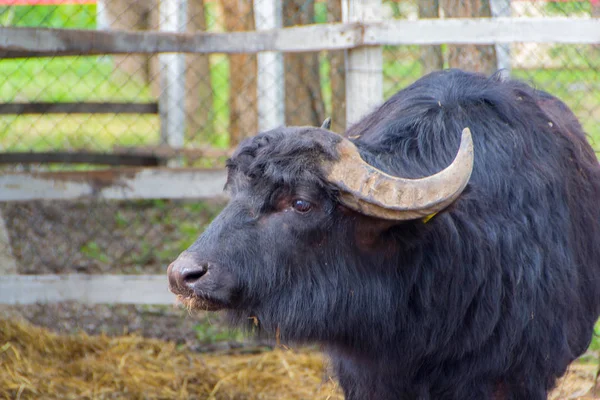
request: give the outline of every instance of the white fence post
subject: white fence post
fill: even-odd
[[[499,43],[495,45],[496,50],[497,64],[497,69],[506,69],[505,74],[510,74],[511,67],[510,48],[510,43]],[[490,4],[492,16],[495,18],[498,17],[511,17],[511,7],[510,0],[491,0]]]
[[[159,54],[160,65],[161,89],[159,100],[159,111],[161,123],[161,142],[175,148],[180,148],[184,146],[185,126],[185,55],[180,53]],[[161,0],[159,12],[159,30],[167,32],[185,32],[186,22],[187,0]]]
[[[110,30],[110,25],[108,16],[108,12],[106,2],[108,0],[97,0],[96,5],[96,29],[101,31]],[[98,57],[98,61],[105,63],[110,62],[112,58],[110,55],[102,55]]]
[[[383,79],[382,56],[382,47],[378,46],[362,47],[346,51],[345,67],[346,71],[346,112],[347,128],[383,102]],[[382,0],[342,0],[342,18],[344,23],[357,22],[372,22],[381,20]]]
[[[284,77],[283,56],[281,52],[262,52],[257,54],[257,68],[258,72],[257,81],[258,119],[258,128],[259,132],[285,125],[285,88]],[[282,27],[282,10],[281,0],[254,0],[255,29],[258,31],[280,28]]]
[[[11,246],[10,239],[3,217],[2,210],[0,210],[0,280],[2,277],[2,275],[13,274],[17,274],[17,266],[16,261],[13,255]]]
[[[106,0],[97,0],[96,5],[96,24],[97,30],[105,30],[110,29],[110,25],[108,21],[107,9],[106,4]]]

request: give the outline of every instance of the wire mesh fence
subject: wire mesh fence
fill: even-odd
[[[229,149],[245,137],[258,133],[258,67],[256,54],[185,54],[181,76],[169,76],[165,69],[174,58],[161,59],[162,55],[128,54],[122,55],[0,58],[0,103],[159,103],[167,82],[182,82],[185,92],[180,106],[184,116],[183,147]],[[84,201],[41,201],[0,204],[6,238],[0,240],[6,259],[13,258],[18,273],[29,274],[81,272],[90,273],[163,273],[166,264],[190,244],[223,205],[220,201],[147,200],[129,201],[88,200]],[[383,81],[384,99],[430,71],[455,67],[490,73],[502,66],[514,77],[522,79],[563,99],[580,119],[595,149],[600,150],[600,45],[518,43],[506,45],[383,46]],[[145,113],[76,113],[0,114],[0,153],[15,152],[91,151],[108,153],[155,152],[166,142],[158,110]],[[319,125],[328,115],[333,117],[333,130],[341,132],[346,128],[344,50],[283,54],[284,118],[287,125]],[[59,5],[32,5],[36,2],[0,2],[0,22],[1,26],[67,28],[97,30],[157,30],[164,26],[165,10],[158,0],[104,0],[79,2],[66,0]],[[560,17],[598,18],[600,5],[597,1],[417,0],[385,1],[378,11],[384,19],[449,18],[466,17]],[[177,29],[186,32],[224,32],[254,30],[257,1],[217,0],[186,0],[184,10],[174,10],[184,16]],[[338,22],[343,19],[340,0],[284,0],[281,5],[282,27]],[[25,162],[0,165],[4,171],[33,171],[67,169],[93,169],[101,167],[90,163],[78,164]],[[224,156],[182,159],[183,165],[211,167],[223,166]]]

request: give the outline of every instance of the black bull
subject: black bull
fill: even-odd
[[[327,350],[347,399],[544,399],[571,362],[588,347],[600,307],[600,168],[582,129],[572,112],[558,99],[518,82],[451,70],[428,75],[403,90],[352,127],[341,137],[322,127],[284,127],[265,132],[242,143],[228,164],[229,204],[202,235],[168,269],[171,290],[192,307],[211,310],[226,309],[233,324],[245,325],[257,320],[262,331],[271,334],[278,330],[282,340],[320,343]],[[472,154],[459,147],[462,129],[469,128],[472,135]],[[434,175],[452,164],[464,165],[442,179]],[[463,145],[468,144],[468,132],[462,135]],[[347,154],[358,149],[359,158]]]

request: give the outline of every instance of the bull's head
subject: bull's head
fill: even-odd
[[[262,327],[273,333],[278,327],[283,338],[321,339],[325,336],[343,335],[341,325],[353,325],[352,302],[379,301],[393,303],[386,292],[372,286],[382,285],[392,272],[388,266],[398,246],[382,246],[389,228],[441,211],[457,199],[469,181],[473,165],[473,147],[469,129],[464,129],[456,158],[450,165],[433,175],[417,179],[409,179],[393,176],[364,161],[356,144],[324,128],[281,128],[261,134],[242,143],[228,163],[228,177],[226,188],[230,195],[229,204],[190,248],[185,251],[168,268],[170,289],[190,306],[206,310],[229,309],[238,320],[258,319]],[[317,325],[326,323],[329,328],[317,329]],[[361,297],[361,292],[367,293],[368,301]]]

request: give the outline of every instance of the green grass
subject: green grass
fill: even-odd
[[[114,67],[111,58],[87,57],[68,57],[64,58],[20,60],[0,60],[0,102],[62,101],[128,101],[137,102],[156,101],[152,97],[149,87],[128,77]],[[109,150],[114,146],[130,146],[158,144],[160,137],[160,121],[156,115],[60,115],[34,115],[12,116],[0,116],[0,146],[5,150],[14,151],[88,148],[99,150]],[[600,150],[600,124],[595,123],[600,119],[600,78],[596,69],[561,69],[513,70],[514,76],[549,92],[564,100],[581,120],[596,149]],[[197,135],[194,144],[210,144],[221,147],[228,147],[229,107],[229,64],[226,56],[214,54],[211,58],[211,80],[213,87],[212,129]],[[404,60],[400,53],[396,58],[386,60],[384,66],[384,91],[386,98],[422,76],[422,67],[419,61]],[[331,111],[331,89],[329,85],[329,65],[322,56],[321,75],[327,113]]]
[[[590,343],[589,349],[593,351],[600,351],[600,321],[598,321],[595,326],[594,333],[591,344]]]
[[[211,67],[210,71],[211,77],[211,83],[213,91],[213,131],[209,132],[204,132],[207,142],[215,146],[224,148],[229,146],[229,136],[228,134],[230,114],[229,109],[229,94],[230,90],[229,71],[229,61],[228,57],[222,54],[215,54],[210,56],[210,61]]]
[[[582,124],[594,149],[598,152],[600,151],[600,117],[600,72],[595,69],[541,69],[537,70],[516,70],[512,72],[515,77],[531,84],[536,88],[544,90],[561,99],[571,108]]]
[[[92,149],[100,151],[107,151],[116,146],[133,146],[155,144],[159,143],[159,116],[105,115],[64,115],[58,114],[45,116],[0,116],[0,147],[7,151],[44,151],[71,149]]]
[[[526,70],[516,69],[512,71],[513,77],[528,83],[539,89],[544,90],[561,99],[569,106],[580,120],[586,132],[593,147],[600,152],[600,95],[600,71],[596,68],[536,69],[530,69]],[[408,47],[396,53],[384,62],[384,93],[387,98],[400,89],[412,83],[423,74],[422,66],[419,60],[411,60],[410,51]]]
[[[114,260],[114,257],[109,257],[112,262],[118,261],[119,264],[132,266],[139,265],[145,265],[151,262],[161,265],[167,265],[171,262],[185,249],[192,245],[202,231],[203,232],[223,208],[223,204],[219,202],[205,202],[207,201],[173,203],[173,201],[158,199],[154,200],[141,200],[129,203],[129,212],[116,213],[114,217],[115,224],[127,237],[132,232],[141,232],[147,230],[149,226],[160,226],[162,240],[158,246],[156,235],[152,237],[141,235],[135,244],[139,245],[137,251],[128,253],[121,260]],[[106,248],[96,248],[87,244],[85,249],[92,258],[99,260],[102,255],[109,256],[111,251],[109,242]]]
[[[143,82],[139,82],[116,69],[111,56],[91,56],[89,57],[69,57],[18,59],[8,59],[0,61],[0,101],[6,102],[17,101],[32,101],[59,102],[64,101],[129,101],[141,102],[153,100],[148,86]]]
[[[212,323],[208,320],[195,324],[194,328],[197,339],[204,344],[209,344],[226,341],[237,342],[243,341],[244,335],[240,330],[228,328],[222,324]]]
[[[587,1],[579,1],[557,2],[549,2],[544,5],[544,10],[546,15],[551,16],[561,16],[584,15],[591,16],[591,2],[586,0]]]
[[[66,57],[58,58],[18,59],[0,61],[0,102],[56,102],[101,101],[143,102],[152,101],[149,88],[144,84],[137,82],[116,70],[110,57]],[[159,120],[155,115],[44,115],[0,116],[0,147],[8,151],[46,150],[88,148],[107,150],[116,145],[124,146],[157,143],[159,136]]]
[[[0,102],[76,102],[80,101],[97,102],[149,102],[156,101],[147,85],[132,78],[115,68],[112,57],[66,57],[60,58],[0,60]],[[38,151],[64,149],[78,149],[109,150],[115,146],[137,146],[158,144],[160,139],[160,121],[157,115],[24,115],[18,116],[6,115],[0,116],[0,148],[6,151]],[[228,104],[229,83],[228,76],[229,65],[227,57],[215,54],[211,59],[211,81],[214,89],[212,113],[213,129],[196,135],[194,144],[210,144],[225,148],[228,144],[229,109]]]
[[[0,6],[0,25],[7,26],[30,27],[67,28],[94,29],[96,26],[96,5],[62,5],[60,6]]]
[[[111,56],[96,56],[92,57],[63,57],[30,59],[0,60],[0,102],[148,102],[155,101],[147,84],[120,71]],[[0,150],[8,151],[74,149],[109,150],[115,146],[155,145],[160,141],[160,121],[156,115],[59,115],[37,116],[19,116],[0,116]],[[0,7],[0,26],[96,29],[96,5],[64,5],[60,6],[14,6]],[[210,144],[219,147],[227,147],[229,143],[228,131],[229,125],[229,62],[225,55],[211,55],[211,83],[214,90],[212,106],[210,111],[211,125],[201,132],[188,132],[188,137],[194,138],[187,144],[199,145]],[[216,13],[211,3],[206,9],[209,26],[214,25]]]

